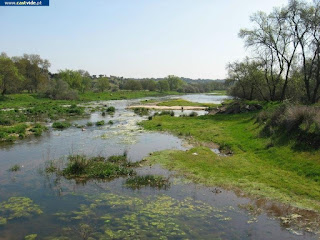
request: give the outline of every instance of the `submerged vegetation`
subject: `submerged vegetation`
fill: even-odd
[[[12,167],[10,167],[9,171],[14,172],[20,171],[21,170],[21,166],[17,164],[13,165]]]
[[[27,218],[31,217],[35,215],[38,215],[43,213],[39,206],[33,203],[33,202],[30,198],[22,197],[12,197],[5,201],[0,203],[0,215],[1,213],[0,222],[0,226],[6,224],[8,220],[9,221],[14,219],[23,218]]]
[[[66,237],[78,235],[80,238],[83,232],[90,238],[97,239],[174,239],[189,238],[194,239],[199,238],[200,231],[191,230],[191,226],[196,229],[203,229],[202,222],[210,217],[214,213],[222,213],[222,210],[218,210],[203,202],[199,201],[194,201],[190,198],[180,200],[164,195],[153,197],[140,198],[115,194],[103,193],[99,195],[88,196],[88,200],[90,200],[90,204],[82,204],[78,210],[67,213],[59,212],[55,214],[62,222],[71,222],[74,227],[65,229],[62,233],[62,236]],[[72,229],[83,229],[76,232]]]
[[[152,187],[160,189],[167,189],[170,187],[170,183],[168,179],[167,179],[162,176],[147,175],[145,176],[137,176],[131,177],[126,180],[126,186],[133,189],[139,189],[146,186]]]

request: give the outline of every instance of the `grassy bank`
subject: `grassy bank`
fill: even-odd
[[[156,153],[150,157],[148,161],[158,162],[172,169],[178,170],[184,174],[203,183],[227,188],[238,189],[250,195],[265,197],[296,206],[320,211],[320,166],[319,151],[310,152],[293,150],[294,142],[275,146],[270,143],[270,138],[259,138],[261,128],[254,120],[256,113],[247,113],[245,114],[223,115],[177,118],[166,116],[156,116],[150,121],[145,121],[140,124],[149,130],[168,131],[180,136],[186,136],[199,146],[187,151],[167,151]],[[213,143],[218,143],[222,149],[232,150],[233,155],[228,157],[220,157],[206,147]]]
[[[0,109],[14,108],[31,107],[36,106],[40,104],[48,104],[46,103],[54,104],[52,103],[59,104],[73,104],[90,101],[107,100],[115,100],[130,99],[134,99],[146,97],[154,97],[170,95],[176,95],[180,93],[174,92],[166,92],[144,91],[119,91],[117,92],[110,92],[96,93],[90,92],[84,93],[79,95],[79,100],[54,100],[47,98],[41,97],[36,94],[13,94],[7,95],[3,97],[0,97]]]

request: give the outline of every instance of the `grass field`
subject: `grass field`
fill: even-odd
[[[186,136],[198,146],[188,151],[165,151],[156,153],[147,160],[160,163],[171,169],[175,169],[199,182],[215,186],[222,186],[229,189],[239,189],[248,195],[265,197],[295,206],[320,211],[320,164],[319,151],[310,152],[296,151],[292,149],[293,143],[288,142],[282,145],[273,146],[268,138],[260,138],[259,134],[261,127],[254,123],[255,113],[223,115],[178,118],[167,116],[156,116],[150,121],[145,121],[140,124],[146,129],[160,131],[168,131],[180,136]],[[233,152],[232,156],[224,157],[218,156],[205,146],[216,142],[222,149],[229,149]]]

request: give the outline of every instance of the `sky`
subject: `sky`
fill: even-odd
[[[32,54],[38,54],[43,58],[48,59],[51,64],[50,71],[56,72],[60,69],[83,69],[92,74],[103,74],[117,76],[140,78],[155,77],[164,77],[171,74],[195,79],[201,78],[218,79],[224,79],[227,73],[226,68],[227,63],[243,59],[250,52],[245,49],[243,40],[238,37],[239,29],[250,27],[250,15],[258,11],[270,12],[273,7],[287,4],[288,0],[149,0],[50,0],[50,7],[0,7],[1,34],[0,41],[0,52],[5,52],[10,56],[18,56],[25,53]]]

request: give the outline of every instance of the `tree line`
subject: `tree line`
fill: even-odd
[[[201,82],[194,81],[193,83],[187,82],[176,76],[170,75],[162,79],[127,79],[122,77],[99,75],[90,75],[88,71],[82,70],[60,70],[54,74],[49,71],[50,63],[47,59],[42,59],[39,55],[31,54],[27,54],[17,57],[10,57],[5,53],[1,53],[0,58],[0,91],[1,95],[24,92],[41,94],[54,99],[77,99],[78,93],[91,92],[117,91],[120,90],[141,90],[165,92],[168,91],[174,91],[190,93],[205,92],[209,92],[215,90],[225,90],[224,82],[209,81]]]
[[[268,101],[283,101],[288,99],[305,103],[312,104],[318,102],[320,98],[319,88],[320,86],[320,0],[315,0],[311,2],[307,2],[300,0],[290,0],[286,6],[279,8],[275,8],[270,13],[258,12],[252,15],[250,19],[254,27],[245,29],[241,29],[239,34],[240,38],[244,39],[245,45],[252,53],[250,57],[246,57],[243,61],[238,61],[228,64],[228,78],[226,83],[230,88],[230,94],[236,97],[250,100],[254,99]]]

